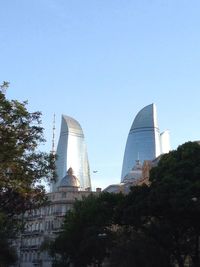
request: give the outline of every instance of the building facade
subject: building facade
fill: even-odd
[[[128,194],[130,191],[131,187],[136,186],[140,186],[145,184],[148,185],[150,184],[149,178],[150,176],[150,172],[151,168],[157,166],[157,164],[159,160],[159,158],[155,158],[157,159],[153,161],[144,161],[143,164],[139,163],[141,162],[137,160],[135,165],[131,171],[127,174],[122,182],[118,184],[114,184],[110,185],[103,190],[104,192],[115,193],[119,193]]]
[[[23,218],[25,225],[25,230],[17,241],[17,248],[19,261],[17,266],[24,267],[32,267],[36,266],[45,267],[52,267],[52,259],[49,255],[47,251],[41,249],[41,247],[46,241],[53,240],[56,236],[61,230],[62,223],[67,212],[73,208],[74,202],[88,196],[92,192],[86,191],[80,191],[78,179],[73,174],[72,169],[69,169],[67,174],[61,181],[58,187],[57,191],[52,192],[47,194],[48,200],[48,204],[45,205],[37,209],[27,212],[26,213]]]

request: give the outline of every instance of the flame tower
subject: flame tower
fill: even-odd
[[[62,115],[61,130],[56,153],[57,155],[56,164],[57,178],[57,182],[52,185],[52,191],[55,191],[60,184],[63,177],[65,177],[67,172],[69,168],[72,168],[74,174],[79,181],[80,185],[80,190],[91,190],[91,186],[89,166],[86,146],[83,132],[81,127],[79,123],[74,119],[68,116]]]
[[[121,182],[123,182],[125,176],[131,171],[134,166],[136,161],[139,160],[142,164],[144,160],[152,160],[160,155],[160,154],[169,152],[170,147],[169,142],[169,135],[168,131],[167,131],[160,135],[159,127],[158,127],[156,107],[155,104],[150,104],[139,111],[134,120],[129,133],[126,145],[122,169]]]

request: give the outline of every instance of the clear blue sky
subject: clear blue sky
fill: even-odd
[[[47,144],[41,148],[49,152],[51,148],[53,112],[56,112],[56,140],[58,140],[61,115],[62,113],[73,117],[79,121],[83,129],[87,144],[91,170],[98,170],[97,174],[92,174],[93,187],[99,186],[103,187],[120,181],[121,169],[126,139],[134,117],[141,108],[153,102],[157,105],[159,126],[161,131],[169,128],[171,135],[171,145],[173,149],[186,141],[200,139],[200,13],[200,0],[194,0],[23,0],[0,0],[0,82],[9,80],[11,84],[7,94],[9,98],[29,101],[29,109],[33,111],[40,110],[43,114],[42,118]]]

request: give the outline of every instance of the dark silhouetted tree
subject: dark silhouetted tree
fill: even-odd
[[[0,218],[2,218],[0,225],[0,239],[6,241],[6,232],[9,239],[10,237],[11,229],[17,231],[19,228],[17,215],[22,214],[27,210],[40,206],[45,200],[45,188],[40,184],[41,180],[45,178],[47,182],[55,178],[54,155],[41,152],[38,150],[38,146],[44,141],[43,134],[43,129],[41,126],[41,112],[29,112],[26,107],[27,103],[14,100],[8,100],[2,90],[0,93]],[[5,83],[0,88],[1,90],[9,84]],[[0,257],[3,257],[1,249],[0,251]],[[4,238],[2,235],[4,231]],[[2,223],[2,219],[5,223]]]
[[[51,253],[55,260],[54,266],[69,266],[69,263],[73,263],[74,266],[83,267],[89,264],[96,264],[100,266],[104,259],[108,257],[111,246],[112,246],[113,234],[112,228],[114,224],[113,218],[114,218],[115,209],[119,202],[123,200],[123,195],[117,194],[101,193],[99,196],[91,195],[83,200],[75,203],[73,210],[67,213],[63,227],[62,232],[50,246]]]
[[[200,147],[198,143],[194,142],[189,142],[178,147],[178,149],[162,156],[157,166],[151,170],[150,176],[151,184],[149,187],[145,186],[133,188],[131,193],[127,197],[122,217],[122,222],[133,227],[134,230],[142,232],[143,234],[152,239],[170,256],[170,260],[173,265],[177,264],[181,267],[185,266],[186,260],[190,259],[195,267],[200,266],[199,257],[200,214]]]

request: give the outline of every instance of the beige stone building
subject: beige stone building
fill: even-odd
[[[151,168],[157,165],[158,160],[157,159],[154,161],[145,160],[143,164],[141,164],[139,160],[137,160],[135,165],[129,173],[124,177],[124,181],[122,183],[118,184],[113,184],[104,189],[105,192],[116,193],[123,192],[121,193],[127,194],[130,192],[130,188],[133,186],[147,184],[145,185],[149,185],[150,183],[149,179],[150,173]]]
[[[91,192],[90,191],[80,191],[78,179],[73,175],[72,170],[69,169],[67,174],[61,181],[57,191],[47,194],[48,200],[48,204],[38,209],[30,211],[25,214],[23,218],[25,225],[25,230],[17,241],[17,248],[19,259],[17,266],[24,267],[31,267],[35,266],[48,267],[52,266],[52,260],[46,251],[41,251],[41,246],[45,241],[49,240],[54,239],[59,232],[61,228],[65,215],[69,210],[73,208],[74,202],[88,196]]]

